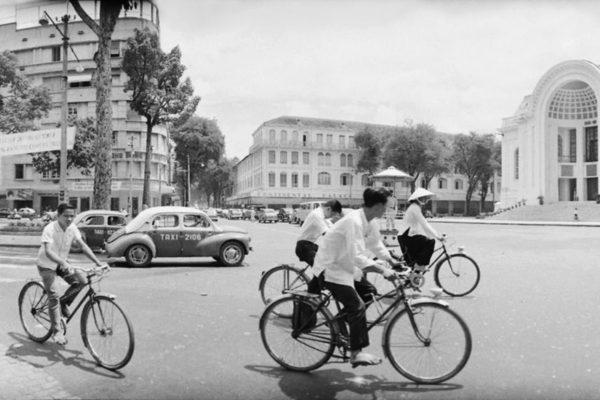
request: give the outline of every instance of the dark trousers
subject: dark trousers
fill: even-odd
[[[356,291],[365,304],[372,300],[373,296],[377,293],[375,286],[367,280],[366,276],[364,275],[360,281],[354,281],[354,286]],[[325,286],[324,275],[323,272],[320,276],[315,276],[309,281],[307,289],[308,293],[317,294],[321,293],[322,290]]]
[[[314,243],[309,241],[303,240],[299,240],[296,245],[295,252],[300,261],[305,262],[311,266],[313,266],[315,257],[318,249],[318,246]]]
[[[350,350],[355,351],[361,350],[369,345],[369,339],[367,327],[366,311],[365,304],[355,288],[349,286],[336,284],[331,282],[325,282],[325,287],[330,290],[334,298],[342,304],[350,330]]]

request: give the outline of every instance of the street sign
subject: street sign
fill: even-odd
[[[11,134],[0,134],[0,157],[11,155],[33,153],[48,151],[60,150],[61,146],[61,128],[33,131],[28,131]],[[67,149],[73,149],[75,138],[75,127],[67,127]]]

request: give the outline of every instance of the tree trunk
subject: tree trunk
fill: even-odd
[[[109,209],[110,205],[112,170],[112,120],[111,89],[112,83],[110,50],[111,44],[111,32],[105,32],[103,31],[98,44],[98,50],[95,56],[97,67],[96,98],[96,109],[97,135],[95,143],[95,152],[96,156],[93,201],[93,207],[96,209]],[[105,14],[101,13],[101,17]]]
[[[468,216],[469,214],[470,204],[474,187],[473,189],[470,185],[468,189],[467,189],[465,201],[465,209],[464,216]]]
[[[152,147],[151,141],[152,135],[152,126],[151,118],[147,117],[146,128],[146,149],[145,162],[144,175],[143,192],[142,203],[150,206],[150,187],[151,169]]]

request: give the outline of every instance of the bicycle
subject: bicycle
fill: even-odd
[[[93,285],[101,281],[111,268],[105,266],[87,270],[80,268],[76,268],[86,272],[87,284],[87,290],[71,313],[68,318],[61,318],[61,326],[66,335],[66,325],[74,318],[77,311],[83,306],[80,321],[80,329],[84,345],[99,365],[110,370],[117,370],[123,367],[131,360],[134,350],[134,335],[133,328],[127,317],[121,308],[115,301],[115,295],[100,292],[95,290]],[[48,307],[49,301],[45,288],[39,280],[30,280],[21,289],[18,300],[19,312],[21,323],[29,338],[36,342],[42,343],[49,339],[52,334]]]
[[[440,383],[452,378],[464,368],[471,354],[472,342],[470,331],[467,325],[457,313],[449,308],[448,304],[436,298],[407,296],[404,289],[406,277],[401,277],[394,281],[394,289],[382,295],[376,295],[373,302],[367,303],[367,308],[380,299],[393,297],[393,302],[384,308],[376,321],[366,323],[369,331],[385,320],[382,343],[385,356],[399,373],[417,383]],[[338,311],[334,316],[328,307],[333,296],[325,290],[321,295],[299,292],[292,292],[275,300],[267,306],[260,318],[259,326],[263,344],[270,357],[286,369],[307,372],[320,367],[333,358],[342,362],[349,362],[349,337],[344,315],[338,302],[334,302]],[[310,314],[301,318],[300,310],[308,310]]]
[[[306,264],[304,268],[297,267],[293,264],[280,264],[266,271],[263,271],[259,283],[259,290],[263,303],[267,305],[276,298],[288,291],[298,291],[307,290],[308,283],[313,275],[308,273],[310,265]]]
[[[433,255],[437,255],[434,260],[430,262],[426,268],[418,270],[408,264],[405,264],[412,270],[409,276],[409,281],[414,290],[419,290],[424,285],[425,281],[424,275],[434,267],[434,280],[437,286],[441,288],[445,294],[455,297],[461,297],[471,293],[477,286],[480,280],[480,270],[478,265],[474,259],[464,253],[464,247],[459,245],[458,252],[454,253],[449,253],[446,245],[445,235],[443,235],[444,239],[440,241],[441,245],[434,250]],[[400,236],[398,238],[401,249],[405,247]],[[403,256],[406,262],[407,257],[404,249]]]

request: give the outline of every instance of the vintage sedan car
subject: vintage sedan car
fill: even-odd
[[[228,213],[227,218],[230,219],[242,219],[243,215],[242,210],[238,208],[236,208],[228,210]]]
[[[126,225],[127,221],[124,215],[120,211],[100,210],[89,210],[78,214],[73,220],[73,224],[78,227],[84,241],[92,250],[103,250],[105,241],[115,232]],[[81,251],[79,243],[74,242],[72,246],[72,251]]]
[[[264,208],[258,212],[258,222],[261,223],[274,222],[278,222],[278,217],[277,213],[274,209],[268,208]]]
[[[36,213],[36,211],[35,210],[31,208],[25,207],[26,208],[21,208],[18,210],[18,214],[23,218],[29,218],[31,219],[35,217]]]
[[[1,208],[0,211],[0,218],[7,218],[11,215],[12,211],[9,209],[5,208]]]
[[[293,215],[293,209],[291,208],[282,208],[277,211],[277,213],[279,221],[284,222],[290,222],[291,219]]]
[[[206,211],[206,213],[212,221],[218,221],[218,214],[216,209],[212,208],[208,208]]]
[[[150,208],[143,211],[123,228],[114,233],[107,241],[105,248],[109,257],[124,257],[130,266],[143,267],[149,266],[153,258],[166,257],[211,257],[226,266],[240,265],[251,249],[249,234],[241,228],[215,225],[205,213],[195,208],[163,206]]]

